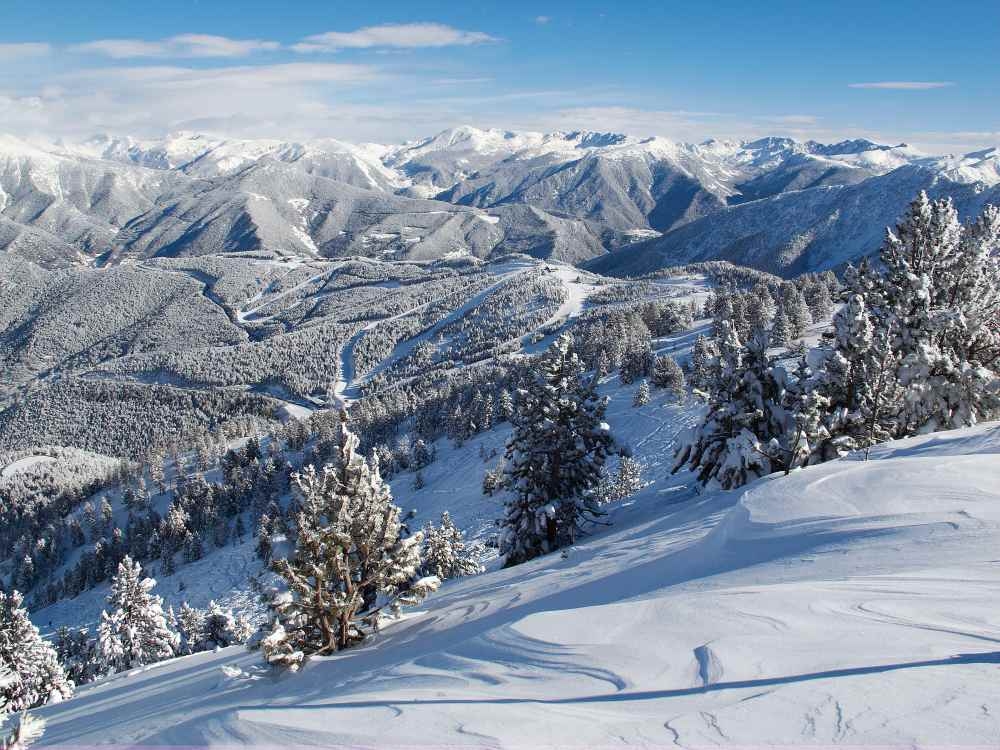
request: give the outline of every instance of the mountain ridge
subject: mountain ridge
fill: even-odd
[[[708,140],[695,144],[609,132],[573,130],[538,133],[461,126],[400,145],[353,144],[331,138],[306,140],[236,139],[183,131],[154,140],[104,134],[79,142],[44,143],[0,135],[0,249],[51,266],[251,250],[275,251],[308,257],[438,258],[461,253],[485,259],[520,252],[577,263],[594,262],[610,273],[627,273],[638,267],[655,270],[662,260],[718,257],[780,273],[829,269],[877,249],[866,242],[899,214],[912,196],[899,193],[900,170],[921,169],[947,193],[992,192],[1000,183],[1000,153],[987,148],[961,156],[929,156],[905,144],[889,146],[858,138],[830,144],[773,137],[744,141]],[[869,216],[854,211],[847,234],[859,237],[845,252],[787,253],[783,248],[802,243],[803,226],[771,227],[757,242],[747,234],[721,248],[712,244],[716,221],[732,230],[731,207],[753,203],[757,212],[780,213],[785,200],[801,201],[804,215],[821,199],[808,191],[862,185],[871,179],[873,192],[892,196],[892,205]],[[631,260],[648,247],[659,248],[641,263]],[[516,226],[514,216],[531,221]],[[530,206],[529,214],[511,207]]]

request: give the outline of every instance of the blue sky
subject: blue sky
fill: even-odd
[[[348,140],[399,141],[460,124],[517,129],[612,130],[690,140],[757,137],[770,134],[825,140],[863,136],[886,142],[908,141],[933,152],[960,151],[1000,143],[1000,3],[860,2],[675,3],[539,2],[470,3],[442,2],[302,2],[282,8],[272,1],[181,0],[165,3],[104,0],[100,3],[6,0],[0,36],[0,130],[28,136],[81,136],[108,131],[150,136],[177,129],[203,130],[240,136],[333,137]]]

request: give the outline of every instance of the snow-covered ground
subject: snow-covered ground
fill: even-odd
[[[46,455],[32,455],[14,461],[0,468],[0,478],[8,478],[20,473],[34,469],[44,464],[54,462],[56,458]]]
[[[851,458],[759,481],[739,492],[697,495],[684,490],[665,498],[665,471],[654,472],[658,481],[609,516],[614,524],[568,550],[517,567],[448,583],[421,608],[362,647],[314,662],[298,675],[275,675],[262,670],[260,657],[235,648],[187,657],[85,688],[74,700],[38,711],[50,722],[42,744],[345,746],[534,746],[839,744],[994,746],[1000,736],[1000,623],[997,619],[1000,575],[1000,424],[887,443],[867,462]]]

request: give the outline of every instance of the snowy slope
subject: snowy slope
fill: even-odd
[[[818,744],[991,745],[1000,733],[996,689],[1000,634],[995,617],[1000,574],[995,558],[1000,532],[1000,424],[888,443],[868,463],[849,459],[759,481],[737,493],[680,496],[668,504],[654,486],[612,515],[614,526],[560,555],[551,555],[523,566],[449,583],[421,609],[361,648],[314,662],[300,675],[277,677],[261,671],[259,656],[232,649],[185,658],[86,688],[74,700],[39,711],[50,721],[44,744],[69,746],[102,743],[169,745],[413,745],[540,746]]]

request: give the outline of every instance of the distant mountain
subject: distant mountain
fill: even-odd
[[[577,263],[590,262],[612,274],[652,270],[666,263],[717,257],[782,273],[831,267],[875,249],[885,224],[893,221],[921,186],[962,197],[970,206],[1000,183],[1000,156],[994,148],[960,156],[930,157],[904,144],[888,146],[861,139],[829,144],[772,137],[743,142],[711,140],[696,144],[589,131],[537,133],[479,129],[465,126],[403,145],[350,144],[330,139],[303,141],[229,139],[184,132],[156,140],[101,135],[81,143],[36,144],[0,136],[0,249],[48,266],[257,250],[308,257],[439,258],[465,254],[486,259],[518,251]]]
[[[856,184],[819,187],[777,195],[770,198],[726,208],[657,238],[633,244],[586,264],[590,270],[609,275],[626,276],[642,275],[669,266],[711,259],[722,259],[788,276],[808,271],[833,269],[879,250],[887,226],[893,226],[908,204],[919,191],[926,190],[932,197],[951,196],[963,218],[975,216],[989,203],[1000,204],[1000,184],[987,188],[981,183],[957,183],[926,166],[910,165]]]

